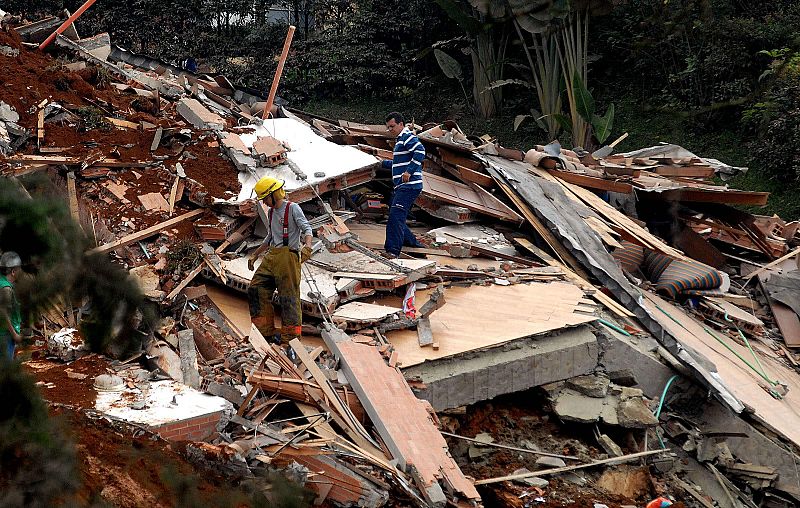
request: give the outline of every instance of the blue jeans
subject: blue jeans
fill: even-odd
[[[4,347],[0,353],[0,360],[6,359],[10,361],[14,359],[15,347],[16,345],[12,337],[7,335],[0,337],[0,346]],[[3,340],[7,343],[2,344]]]
[[[415,237],[406,224],[406,220],[409,212],[413,204],[421,192],[421,188],[400,187],[394,191],[387,224],[386,227],[385,251],[389,254],[396,256],[400,254],[402,246],[418,246],[419,244]]]

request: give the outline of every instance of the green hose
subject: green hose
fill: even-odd
[[[680,377],[677,375],[673,375],[666,383],[661,396],[659,402],[655,415],[656,419],[658,420],[660,416],[666,396],[671,385],[675,380]],[[665,449],[666,447],[662,439],[660,434],[656,428],[656,435],[662,448]]]
[[[598,322],[599,322],[609,328],[625,336],[631,336],[631,334],[625,330],[604,319],[600,318],[598,318]]]

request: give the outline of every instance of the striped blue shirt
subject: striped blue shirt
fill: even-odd
[[[416,136],[408,128],[404,128],[397,138],[393,153],[393,161],[384,160],[382,164],[384,168],[391,168],[393,184],[394,189],[405,187],[421,189],[423,184],[422,179],[422,166],[426,155],[425,148]],[[403,182],[402,175],[406,172],[411,175],[408,182]]]

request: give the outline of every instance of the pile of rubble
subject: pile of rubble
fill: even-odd
[[[795,347],[800,347],[797,223],[752,215],[732,206],[766,204],[766,193],[739,191],[711,182],[745,171],[668,144],[621,154],[563,149],[556,143],[524,151],[502,147],[491,137],[468,137],[452,122],[414,127],[427,151],[422,191],[412,228],[425,245],[391,261],[381,255],[390,179],[381,173],[380,160],[391,158],[393,142],[383,126],[337,121],[277,105],[263,121],[266,100],[220,76],[198,75],[113,45],[107,34],[81,39],[73,27],[55,40],[59,61],[35,48],[61,21],[56,17],[25,24],[7,17],[0,33],[0,148],[5,178],[44,172],[63,188],[73,216],[97,247],[127,268],[162,314],[161,324],[134,358],[108,360],[96,382],[80,371],[47,381],[52,361],[27,362],[40,377],[45,397],[74,383],[75,391],[97,390],[97,397],[73,402],[138,425],[168,440],[190,440],[193,459],[241,479],[277,467],[316,493],[316,501],[345,506],[383,506],[393,497],[421,505],[479,505],[482,490],[515,507],[568,497],[542,477],[640,460],[648,467],[629,470],[649,487],[630,491],[618,504],[638,503],[664,493],[691,506],[792,506],[800,500],[800,476],[796,469],[800,418],[793,409],[800,385]],[[293,343],[295,363],[251,326],[245,293],[252,273],[245,257],[264,237],[267,211],[252,199],[254,183],[263,175],[285,179],[289,199],[302,205],[320,242],[302,270],[303,339]],[[553,415],[566,425],[577,425],[593,445],[578,456],[566,455],[560,443],[499,446],[540,457],[538,469],[513,455],[495,468],[481,470],[473,465],[497,436],[442,431],[486,401],[541,386]],[[76,364],[84,354],[75,309],[65,305],[43,316],[48,355]],[[615,468],[592,481],[616,486]],[[465,438],[474,452],[456,453]]]

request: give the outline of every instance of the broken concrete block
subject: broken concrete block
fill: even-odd
[[[498,450],[495,448],[491,448],[477,444],[469,447],[468,454],[471,459],[475,459],[491,453]],[[476,434],[475,439],[480,442],[489,444],[494,442],[492,436],[487,433],[481,433],[477,435]]]
[[[15,123],[19,121],[19,115],[14,108],[14,107],[0,100],[0,120],[6,122],[10,122]]]
[[[15,58],[19,55],[19,51],[18,49],[3,45],[0,45],[0,54],[2,54],[8,57]]]
[[[228,151],[231,150],[235,150],[241,152],[242,154],[246,154],[250,152],[238,134],[229,132],[220,132],[219,135],[220,141],[225,149]]]
[[[200,387],[200,380],[197,361],[196,346],[194,340],[194,335],[192,329],[178,331],[178,337],[181,366],[184,384],[196,389]]]
[[[81,39],[77,42],[85,51],[102,61],[106,61],[111,53],[111,40],[110,36],[107,32],[103,32],[92,37]]]
[[[277,139],[271,136],[259,137],[254,143],[252,151],[254,156],[258,158],[262,166],[270,167],[274,167],[286,161],[286,149],[282,143]]]
[[[600,398],[604,398],[607,394],[610,381],[607,377],[601,374],[596,374],[594,375],[579,376],[567,380],[567,386],[589,397]]]
[[[658,421],[652,412],[641,398],[632,398],[624,400],[620,400],[617,410],[620,425],[627,428],[644,428],[658,425]]]
[[[541,488],[547,487],[550,483],[545,479],[538,477],[532,476],[534,477],[527,477],[514,480],[516,482],[523,485]],[[531,471],[525,468],[521,468],[513,471],[512,475],[519,475],[531,473]]]
[[[160,278],[151,265],[143,265],[141,266],[132,268],[129,272],[134,278],[143,294],[147,297],[154,300],[162,300],[166,293],[160,289]]]
[[[181,368],[181,360],[177,353],[172,350],[167,343],[160,341],[150,346],[146,354],[155,360],[155,365],[170,377],[176,381],[183,382],[183,374]]]
[[[562,475],[561,478],[571,483],[580,487],[586,486],[588,482],[584,476],[580,474],[573,472],[567,472]]]
[[[178,103],[175,110],[188,122],[197,128],[204,129],[222,130],[227,125],[223,118],[209,110],[198,101],[192,98],[183,98]]]
[[[597,434],[597,440],[600,445],[610,456],[614,456],[618,457],[623,455],[623,452],[620,446],[615,443],[607,434]]]
[[[239,391],[232,387],[227,385],[215,382],[210,382],[206,391],[209,393],[223,398],[234,404],[239,405],[243,403],[245,398]]]
[[[644,395],[642,390],[637,388],[626,387],[622,386],[624,387],[620,387],[620,399],[625,400],[635,398],[641,399]]]
[[[564,388],[558,395],[553,404],[554,411],[562,420],[583,423],[593,423],[599,420],[603,409],[604,399],[589,397],[568,388]]]
[[[539,469],[545,469],[565,467],[566,463],[561,459],[557,457],[542,456],[538,458],[535,462]]]
[[[600,419],[605,423],[611,425],[619,425],[619,418],[617,413],[619,400],[615,397],[608,397],[603,400],[603,406],[600,415]]]

